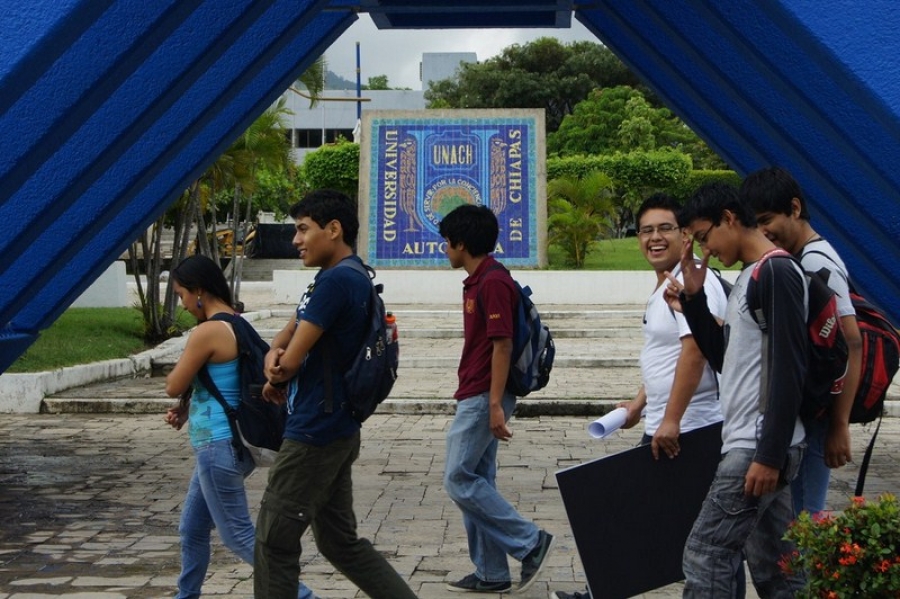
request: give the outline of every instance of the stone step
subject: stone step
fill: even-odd
[[[554,340],[567,339],[630,339],[636,337],[633,328],[595,328],[591,329],[579,328],[566,329],[552,328],[551,330]],[[463,339],[463,332],[461,327],[447,327],[445,328],[405,328],[399,330],[403,341],[411,339]],[[263,328],[256,326],[257,332],[265,339],[271,339],[282,329],[278,328]]]
[[[552,313],[546,317],[542,313],[542,320],[550,329],[556,338],[563,338],[581,336],[632,336],[641,337],[643,311],[618,311],[614,313],[598,311],[594,312]],[[414,313],[399,311],[395,312],[400,333],[403,337],[406,331],[433,330],[457,330],[461,336],[463,326],[461,314],[455,311],[433,311]],[[295,315],[293,311],[278,310],[252,322],[258,331],[280,331]]]
[[[561,413],[563,403],[575,403],[571,410],[587,410],[602,414],[606,406],[633,398],[640,382],[640,370],[635,365],[612,368],[593,368],[558,366],[553,369],[548,386],[530,395],[526,401],[552,405],[553,413]],[[44,398],[42,410],[49,413],[88,412],[162,413],[176,401],[165,396],[163,378],[157,375],[106,381],[62,391]],[[456,364],[410,368],[402,364],[389,400],[397,403],[395,410],[410,410],[415,413],[431,410],[441,413],[453,406],[452,397],[458,383]]]
[[[556,368],[617,368],[637,366],[642,343],[632,335],[597,337],[566,337],[555,339],[556,355],[554,364]],[[462,332],[446,330],[439,334],[424,330],[417,334],[400,334],[400,368],[410,369],[433,368],[446,368],[455,371],[458,365],[463,346]],[[166,374],[178,360],[180,353],[175,351],[153,358],[154,375]],[[259,332],[264,339],[271,339],[276,331],[263,329]]]

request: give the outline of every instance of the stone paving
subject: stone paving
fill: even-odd
[[[0,599],[77,598],[171,598],[179,568],[177,527],[179,508],[193,465],[186,435],[164,425],[160,415],[94,414],[5,415],[0,424]],[[363,448],[354,473],[355,500],[361,533],[371,539],[423,599],[446,599],[459,595],[445,591],[444,584],[470,572],[461,517],[442,489],[444,439],[450,415],[374,415],[365,426]],[[621,431],[601,442],[586,435],[587,418],[566,416],[513,419],[514,439],[500,448],[498,485],[520,511],[558,536],[558,544],[539,582],[520,596],[526,599],[546,597],[549,589],[575,589],[583,587],[584,577],[553,474],[557,470],[629,448],[639,440],[640,430]],[[900,418],[885,418],[867,481],[867,495],[883,491],[900,492]],[[252,571],[216,541],[209,579],[203,588],[207,597],[252,597]],[[321,557],[309,538],[303,558],[303,579],[326,599],[363,597]],[[828,504],[837,510],[847,505],[857,473],[856,465],[834,472]],[[258,470],[247,480],[250,503],[256,509],[265,483],[265,470]],[[855,426],[854,445],[857,465],[870,433]],[[644,595],[649,598],[680,597],[679,583]]]
[[[85,598],[159,598],[172,596],[179,567],[177,519],[194,460],[185,433],[172,430],[161,421],[169,400],[162,395],[162,378],[150,376],[67,390],[45,400],[45,410],[56,413],[36,415],[4,415],[0,429],[0,599]],[[361,533],[371,539],[423,599],[458,597],[443,586],[471,571],[460,514],[442,489],[444,438],[452,416],[455,367],[461,345],[461,315],[449,306],[395,306],[401,326],[401,374],[391,400],[364,426],[362,454],[355,470],[356,507]],[[546,571],[522,599],[546,597],[549,590],[583,589],[584,576],[554,478],[555,471],[632,447],[640,439],[641,430],[621,431],[601,442],[586,435],[587,423],[616,402],[633,396],[640,377],[637,366],[642,306],[554,306],[541,310],[557,334],[557,364],[547,389],[521,402],[512,426],[516,436],[500,448],[498,485],[520,511],[558,536],[558,543]],[[868,477],[867,496],[882,491],[900,492],[900,417],[885,418]],[[204,597],[252,597],[252,571],[216,541]],[[347,599],[363,596],[318,554],[310,537],[302,560],[304,580],[325,599]],[[854,426],[855,465],[834,472],[829,493],[829,508],[840,509],[847,505],[872,427]],[[255,326],[273,334],[290,316],[290,306],[267,305],[265,295],[241,299],[268,310]],[[249,503],[256,510],[265,484],[266,470],[258,470],[248,480]],[[644,595],[656,599],[680,597],[680,583]],[[900,397],[896,383],[889,397]]]

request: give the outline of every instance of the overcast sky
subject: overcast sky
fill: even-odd
[[[564,43],[579,40],[600,41],[573,17],[570,29],[454,29],[406,30],[400,29],[378,30],[367,13],[362,15],[325,53],[328,69],[338,75],[352,81],[356,81],[356,42],[360,42],[362,84],[366,83],[369,77],[387,74],[390,87],[402,87],[420,90],[419,65],[423,52],[475,52],[480,62],[498,54],[506,47],[516,43],[521,44],[542,37],[555,37]]]

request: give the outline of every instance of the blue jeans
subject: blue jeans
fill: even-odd
[[[244,484],[244,480],[253,470],[255,466],[251,458],[245,452],[243,460],[238,459],[232,440],[228,439],[214,442],[195,449],[196,463],[182,509],[179,531],[181,542],[181,560],[182,568],[178,581],[178,592],[175,599],[192,599],[199,598],[210,560],[212,528],[217,528],[223,544],[242,560],[252,565],[254,556],[255,534],[249,511]],[[311,599],[314,594],[301,583],[298,599]]]
[[[778,566],[779,558],[795,549],[793,545],[782,538],[794,516],[788,484],[796,475],[803,452],[799,446],[789,449],[787,464],[782,473],[782,481],[776,491],[761,497],[751,497],[744,494],[745,476],[751,464],[755,451],[746,449],[733,449],[722,456],[715,477],[686,543],[683,559],[683,568],[686,579],[683,598],[719,599],[736,596],[735,575],[741,564],[742,553],[746,557],[757,593],[763,599],[791,599],[804,585],[803,573],[787,576]]]
[[[539,530],[536,525],[520,516],[514,507],[498,492],[495,481],[498,444],[490,429],[489,401],[488,394],[481,394],[457,402],[456,414],[448,433],[444,485],[450,497],[461,510],[468,539],[470,557],[476,568],[475,574],[484,581],[495,582],[511,580],[507,554],[520,561],[538,544]],[[503,408],[508,421],[516,404],[515,395],[504,394]]]
[[[810,421],[804,421],[807,449],[804,455],[797,478],[792,481],[791,488],[795,515],[805,510],[813,514],[820,512],[825,509],[826,498],[830,476],[830,468],[826,465],[824,455],[826,437],[829,429],[829,421],[823,418]]]

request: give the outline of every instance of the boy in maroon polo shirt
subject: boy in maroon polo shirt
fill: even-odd
[[[459,386],[454,396],[458,401],[455,417],[448,433],[444,486],[451,498],[461,510],[468,538],[470,557],[475,566],[475,572],[447,585],[448,590],[460,592],[508,592],[512,587],[507,555],[523,562],[519,591],[529,587],[545,564],[553,543],[553,536],[522,517],[498,491],[495,484],[498,441],[511,439],[512,433],[507,424],[518,399],[505,389],[511,361],[514,318],[518,294],[509,272],[489,254],[496,246],[499,230],[496,216],[485,206],[463,205],[450,212],[440,223],[440,233],[447,243],[446,252],[452,268],[464,268],[469,275],[463,282],[464,345],[458,371]]]

